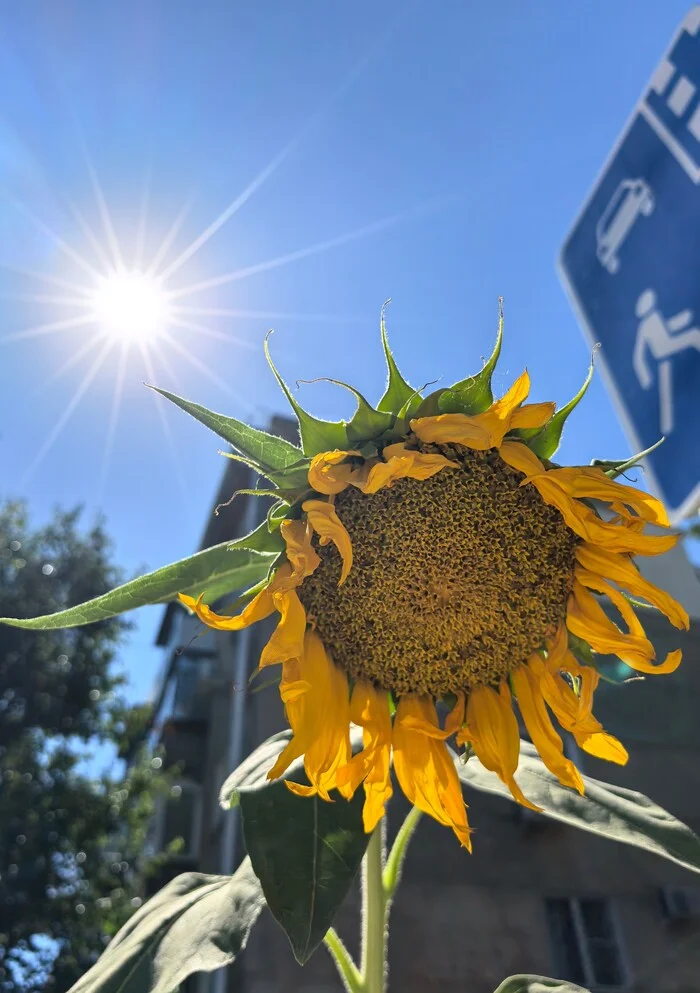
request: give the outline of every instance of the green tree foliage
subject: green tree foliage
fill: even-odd
[[[66,990],[90,967],[111,937],[143,900],[145,877],[164,857],[149,853],[147,834],[157,796],[170,788],[159,758],[150,756],[141,745],[149,709],[128,706],[119,692],[123,681],[115,660],[130,625],[116,617],[81,628],[41,633],[0,626],[0,989],[5,991]],[[121,580],[111,560],[111,545],[100,523],[87,532],[80,530],[80,511],[57,513],[48,525],[32,530],[24,503],[0,504],[0,614],[31,615],[59,610],[105,592]],[[109,761],[109,771],[94,774],[91,770],[105,767]]]

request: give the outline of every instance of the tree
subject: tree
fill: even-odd
[[[100,950],[142,901],[145,876],[163,861],[163,855],[148,854],[147,834],[157,796],[169,789],[168,779],[160,772],[161,760],[142,748],[149,708],[128,706],[120,692],[124,680],[115,663],[130,625],[117,617],[78,629],[32,632],[0,626],[0,933],[0,988],[9,993],[49,989],[58,993],[69,988],[100,954]],[[57,512],[47,526],[32,530],[24,503],[10,502],[0,506],[0,616],[45,614],[99,595],[121,579],[111,560],[111,545],[100,522],[85,533],[80,530],[80,510]],[[95,776],[88,751],[96,748],[110,769]]]

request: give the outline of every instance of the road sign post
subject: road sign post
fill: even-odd
[[[695,511],[700,501],[700,6],[695,6],[685,18],[590,193],[563,246],[559,261],[560,275],[591,345],[599,341],[602,370],[630,441],[637,452],[648,448],[665,435],[665,442],[645,459],[650,483],[667,505],[674,524]]]

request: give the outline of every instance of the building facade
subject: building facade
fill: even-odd
[[[467,796],[475,854],[466,854],[449,831],[424,817],[411,845],[391,923],[390,988],[412,993],[490,993],[511,973],[531,973],[567,978],[591,990],[643,993],[700,993],[700,877],[648,853],[578,831],[491,795],[474,792]],[[236,812],[223,812],[218,803],[219,788],[230,771],[260,742],[286,725],[279,695],[268,673],[248,684],[270,630],[263,625],[237,633],[206,630],[174,603],[166,609],[157,640],[165,655],[154,707],[153,734],[164,746],[168,763],[181,763],[180,799],[161,810],[156,827],[160,842],[182,835],[186,845],[167,876],[190,869],[212,873],[231,872],[244,854]],[[629,747],[630,761],[623,769],[571,751],[584,774],[644,793],[700,833],[700,584],[681,547],[641,565],[644,574],[684,603],[691,616],[691,632],[680,634],[650,612],[643,620],[661,658],[670,646],[684,648],[684,662],[676,674],[617,686],[603,682],[597,696],[596,716]],[[247,949],[228,974],[198,977],[193,986],[197,993],[330,993],[341,988],[325,949],[320,948],[303,969],[296,964],[284,934],[266,911],[253,930]],[[209,519],[201,548],[244,534],[264,516],[265,502],[242,495]],[[355,890],[341,910],[337,924],[350,949],[357,949],[359,895]],[[254,485],[245,466],[229,461],[215,505],[226,503],[234,491]],[[407,811],[406,804],[396,796],[390,805],[390,835]],[[294,437],[293,425],[279,418],[270,425],[273,433]]]

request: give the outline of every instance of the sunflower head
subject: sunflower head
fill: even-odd
[[[349,422],[324,422],[305,412],[269,361],[299,420],[301,448],[286,444],[274,465],[266,463],[245,432],[239,432],[238,454],[272,482],[277,499],[263,527],[281,551],[267,581],[253,591],[237,616],[218,615],[199,598],[180,597],[206,624],[234,631],[275,613],[279,623],[261,655],[260,666],[282,665],[280,690],[293,736],[268,775],[278,777],[302,755],[309,786],[286,782],[291,791],[329,798],[332,789],[349,798],[363,785],[365,830],[374,829],[392,792],[391,765],[408,800],[453,830],[465,848],[471,836],[448,738],[502,778],[519,802],[532,806],[515,782],[520,732],[515,709],[548,769],[565,785],[583,791],[581,776],[566,755],[555,721],[588,753],[623,764],[626,750],[592,715],[592,701],[598,681],[597,654],[615,654],[640,673],[672,672],[680,663],[678,650],[659,663],[628,596],[633,595],[664,612],[677,628],[689,626],[684,608],[641,576],[632,556],[660,554],[676,543],[674,534],[646,533],[647,524],[669,527],[665,511],[655,497],[614,480],[634,462],[564,468],[553,461],[565,420],[586,392],[593,367],[579,393],[558,411],[553,403],[527,403],[530,381],[526,371],[496,400],[491,383],[502,342],[502,314],[494,352],[478,374],[424,397],[403,379],[390,352],[382,314],[381,337],[388,368],[387,388],[375,408],[350,386],[359,406]],[[363,749],[352,756],[349,735],[351,722],[363,728]]]

